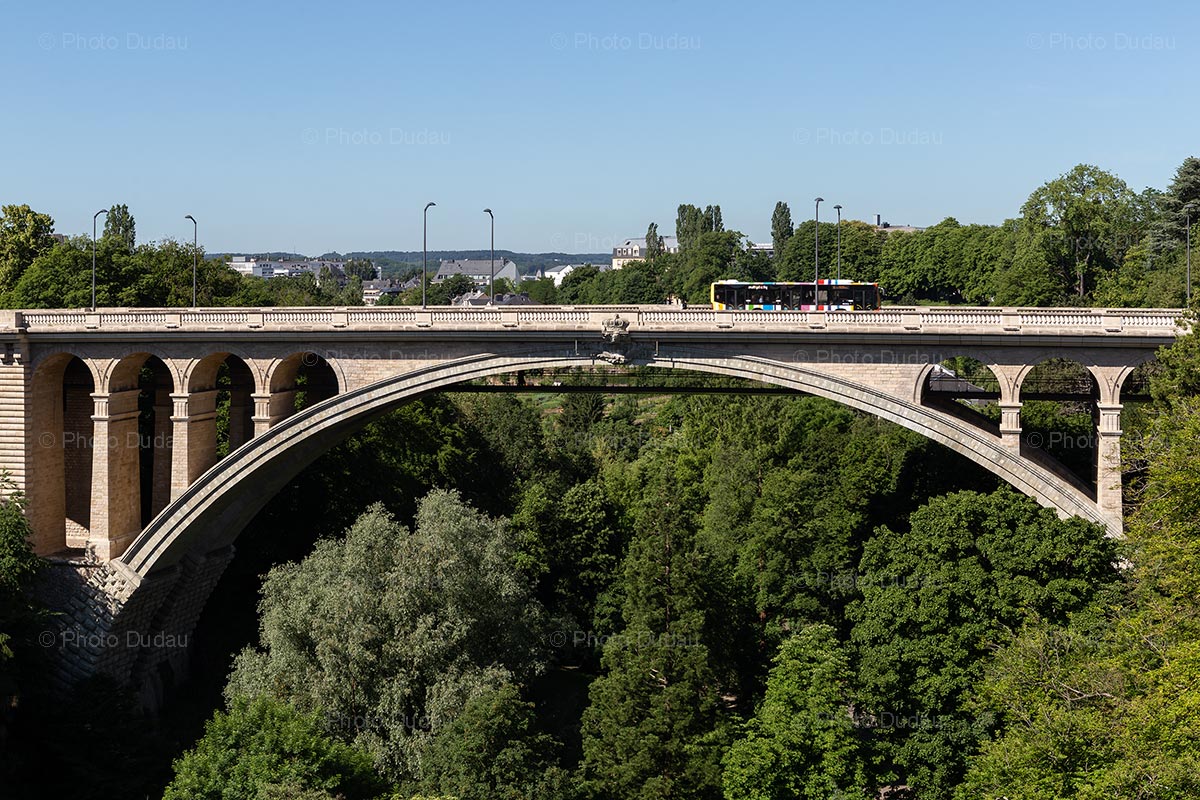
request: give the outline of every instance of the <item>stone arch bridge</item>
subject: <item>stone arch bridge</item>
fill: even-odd
[[[354,308],[38,310],[0,312],[0,466],[27,496],[35,549],[54,562],[44,592],[63,615],[52,645],[62,650],[63,680],[104,672],[143,688],[146,703],[186,665],[186,641],[232,552],[236,536],[268,499],[311,461],[370,421],[418,395],[490,376],[535,369],[621,365],[684,369],[745,378],[825,397],[910,428],[964,455],[1063,515],[1077,515],[1121,533],[1120,420],[1123,390],[1136,369],[1182,333],[1176,309],[889,308],[875,312],[746,312],[670,307],[532,307],[504,308]],[[1089,374],[1097,445],[1094,483],[1082,480],[1021,435],[1022,386],[1035,366],[1050,359],[1071,359]],[[1001,416],[996,426],[936,392],[937,364],[958,355],[976,359],[988,368]]]

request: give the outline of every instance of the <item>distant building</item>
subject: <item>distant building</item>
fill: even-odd
[[[557,266],[542,270],[539,277],[550,278],[553,282],[556,288],[561,287],[563,280],[574,271],[582,267],[587,266],[586,264],[568,264]],[[601,264],[597,268],[602,271],[606,271],[612,268],[607,265]]]
[[[469,278],[479,287],[486,287],[491,277],[492,263],[490,259],[463,259],[459,260],[443,260],[431,282],[437,285],[455,275],[463,275]],[[503,278],[509,280],[515,287],[520,279],[516,263],[506,258],[500,258],[495,263],[495,279]]]
[[[346,282],[344,270],[345,261],[338,261],[317,259],[295,260],[282,260],[262,259],[243,255],[232,257],[226,264],[229,268],[244,275],[264,278],[287,277],[297,277],[306,273],[310,273],[319,278],[323,270],[328,268],[340,286]]]
[[[453,298],[450,305],[459,306],[485,306],[489,305],[506,306],[516,306],[541,305],[524,294],[515,293],[498,295],[494,302],[490,299],[485,291],[478,290]]]
[[[380,279],[363,281],[363,301],[365,306],[373,306],[377,304],[380,298],[386,295],[397,295],[407,291],[407,284],[391,279]],[[417,281],[414,286],[420,286]]]
[[[646,239],[644,237],[627,239],[621,244],[613,248],[611,269],[620,269],[626,264],[632,261],[645,260],[647,247]],[[670,253],[679,253],[678,239],[674,236],[663,236],[663,252]]]
[[[750,243],[748,250],[755,253],[763,253],[769,258],[774,258],[775,254],[774,246],[772,243],[760,244]]]
[[[226,262],[227,267],[244,275],[265,278],[274,277],[276,269],[280,262],[268,261],[245,256],[233,256],[230,261]]]
[[[889,234],[896,232],[919,232],[925,230],[925,228],[906,225],[892,225],[891,223],[881,220],[881,215],[876,214],[875,230],[879,231],[883,231]]]

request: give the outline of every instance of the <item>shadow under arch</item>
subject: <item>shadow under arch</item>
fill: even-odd
[[[151,523],[114,564],[135,584],[157,571],[171,567],[189,553],[211,552],[231,544],[247,523],[274,494],[317,457],[371,421],[413,398],[470,380],[522,370],[596,365],[598,358],[592,353],[568,354],[559,348],[506,354],[489,353],[449,361],[394,376],[336,396],[284,419],[206,472]],[[1037,463],[1021,458],[1004,447],[1000,439],[950,415],[886,393],[866,384],[827,374],[811,367],[750,356],[676,348],[639,361],[638,365],[700,371],[761,381],[824,397],[909,428],[977,462],[1019,490],[1066,515],[1076,515],[1118,531],[1120,523],[1105,519],[1087,492]]]
[[[998,436],[1000,431],[998,404],[1001,398],[1001,380],[994,367],[973,352],[956,351],[952,351],[936,364],[928,364],[919,374],[914,398],[921,406],[938,410],[972,425],[992,435]],[[991,417],[983,409],[992,408],[995,412]]]

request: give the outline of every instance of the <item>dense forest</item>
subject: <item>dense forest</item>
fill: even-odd
[[[45,691],[44,611],[35,598],[42,562],[29,550],[23,498],[4,480],[0,491],[0,779],[5,796],[93,798],[540,799],[552,800],[850,798],[901,800],[1184,798],[1200,794],[1200,529],[1200,345],[1191,333],[1160,354],[1150,378],[1150,402],[1128,408],[1123,422],[1127,469],[1127,538],[1115,541],[1090,522],[1059,518],[965,459],[902,428],[819,398],[793,395],[454,392],[416,399],[375,421],[315,462],[268,504],[238,540],[238,553],[203,612],[191,650],[192,673],[154,718],[143,714],[131,692],[100,677],[80,683],[67,698]],[[1084,165],[1034,191],[1018,219],[997,227],[941,224],[914,234],[843,222],[843,275],[878,279],[913,302],[1182,304],[1186,205],[1200,195],[1200,159],[1187,159],[1167,190],[1134,194],[1113,176]],[[775,260],[746,249],[740,233],[722,230],[720,207],[680,206],[676,223],[683,247],[614,272],[576,270],[557,291],[558,302],[658,302],[671,295],[699,301],[717,277],[789,278],[811,274],[813,227],[778,205]],[[90,240],[52,241],[53,221],[24,207],[4,206],[0,235],[0,298],[10,307],[90,305]],[[116,208],[97,250],[99,305],[190,304],[192,248],[177,243],[137,244],[132,216]],[[202,260],[203,304],[356,303],[355,287],[312,278],[255,280]],[[1044,429],[1075,430],[1091,418],[1069,404],[1038,412]]]

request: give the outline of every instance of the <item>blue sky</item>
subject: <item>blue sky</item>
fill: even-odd
[[[812,214],[812,197],[824,196],[823,219],[840,202],[847,217],[927,226],[951,215],[964,222],[996,223],[1014,215],[1033,188],[1084,161],[1115,172],[1135,189],[1165,186],[1184,156],[1200,154],[1195,82],[1200,9],[1192,2],[819,3],[782,2],[312,3],[4,3],[1,37],[0,203],[27,203],[54,216],[60,233],[88,232],[93,211],[123,201],[135,215],[140,239],[191,238],[190,212],[200,221],[200,241],[211,251],[420,249],[422,207],[430,199],[430,249],[487,248],[487,205],[496,212],[496,247],[524,251],[603,252],[655,221],[669,232],[679,203],[720,203],[726,225],[765,242],[775,201],[788,200],[796,222]]]

